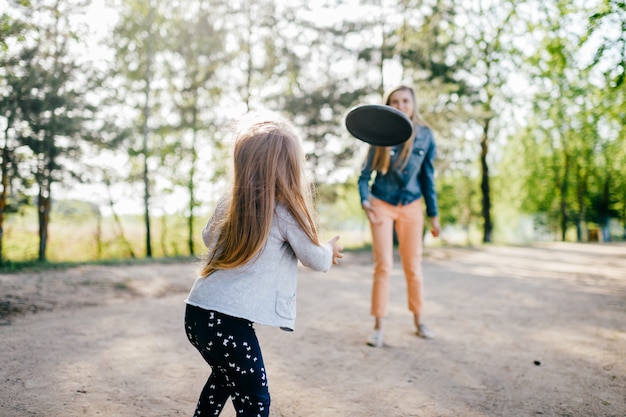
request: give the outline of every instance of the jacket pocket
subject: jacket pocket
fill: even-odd
[[[294,319],[296,314],[296,294],[288,295],[277,292],[276,300],[276,304],[275,308],[278,315],[284,318],[290,319]]]

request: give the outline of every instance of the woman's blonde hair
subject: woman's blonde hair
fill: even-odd
[[[233,184],[226,212],[214,230],[219,230],[219,235],[207,254],[205,266],[200,270],[200,275],[205,277],[217,270],[234,268],[246,263],[261,251],[269,235],[276,204],[282,203],[314,243],[319,244],[317,226],[312,203],[313,186],[304,178],[305,157],[301,144],[291,125],[287,121],[276,115],[255,113],[248,115],[238,123],[235,135],[234,152],[234,173]]]
[[[410,92],[413,102],[413,114],[410,116],[414,126],[426,126],[426,124],[419,114],[416,102],[416,96],[413,88],[405,85],[400,85],[386,92],[383,98],[383,104],[390,105],[390,98],[395,92],[402,91],[406,91]],[[384,174],[390,169],[390,147],[380,146],[372,146],[374,154],[372,164],[372,169]],[[412,151],[415,134],[410,139],[405,142],[401,150],[400,157],[397,159],[393,169],[402,169],[406,164]]]

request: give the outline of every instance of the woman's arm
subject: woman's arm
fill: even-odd
[[[374,148],[370,147],[365,161],[364,161],[360,175],[358,179],[358,186],[360,197],[361,203],[363,206],[365,201],[369,202],[370,197],[369,184],[373,172],[371,168],[373,159],[374,152]]]
[[[435,170],[434,163],[436,156],[436,147],[433,134],[429,129],[429,145],[420,170],[418,175],[418,179],[422,195],[426,204],[427,214],[430,218],[438,216],[438,207],[437,194],[435,184]]]

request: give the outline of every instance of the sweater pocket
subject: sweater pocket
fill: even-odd
[[[276,313],[280,316],[284,318],[291,319],[295,319],[296,311],[296,294],[289,295],[277,292],[276,299]]]

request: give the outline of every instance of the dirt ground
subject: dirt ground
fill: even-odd
[[[414,336],[410,313],[406,310],[405,285],[398,261],[395,267],[386,333],[387,346],[378,350],[364,345],[374,320],[368,315],[372,264],[370,252],[347,253],[340,265],[325,275],[302,268],[299,274],[298,317],[294,334],[257,325],[257,331],[264,353],[272,398],[272,416],[295,417],[523,416],[626,416],[626,243],[600,244],[551,243],[526,247],[491,246],[479,249],[427,248],[424,264],[426,300],[425,321],[435,333],[435,340],[425,341]],[[85,266],[62,271],[0,275],[0,417],[50,417],[96,416],[115,417],[190,416],[209,369],[186,339],[183,329],[184,300],[198,265],[191,263],[108,267]],[[235,416],[230,403],[221,415]]]

